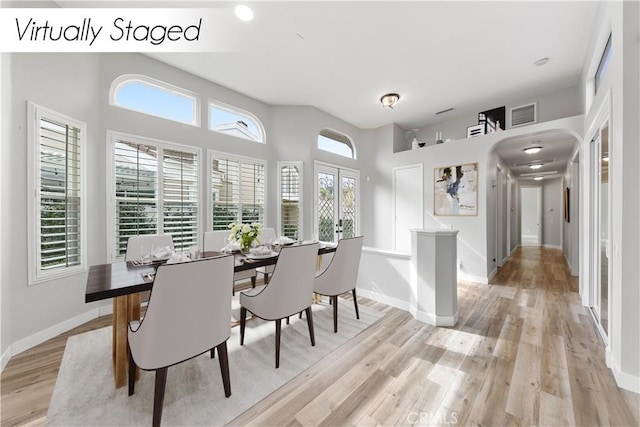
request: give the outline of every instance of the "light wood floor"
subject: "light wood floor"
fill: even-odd
[[[489,285],[459,282],[459,322],[455,328],[438,328],[420,323],[404,312],[363,298],[359,303],[383,311],[382,319],[232,421],[232,425],[292,426],[297,425],[496,425],[601,425],[640,426],[640,399],[637,395],[618,389],[610,371],[605,365],[603,348],[589,314],[580,304],[576,279],[570,277],[560,251],[531,247],[520,248]],[[2,374],[2,425],[43,425],[67,337],[110,324],[111,318],[106,315],[12,358]]]

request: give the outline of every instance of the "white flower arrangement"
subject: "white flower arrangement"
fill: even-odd
[[[261,232],[261,224],[257,223],[245,224],[232,223],[227,226],[231,229],[231,233],[228,240],[238,242],[243,250],[249,250],[253,243],[257,239]]]

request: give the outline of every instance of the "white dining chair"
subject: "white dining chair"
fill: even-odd
[[[172,236],[168,234],[155,234],[151,235],[143,235],[133,236],[128,239],[125,257],[125,261],[134,261],[139,260],[152,253],[155,248],[168,247],[171,252],[174,252],[175,248]]]
[[[313,286],[316,262],[319,245],[314,244],[286,247],[281,249],[274,272],[269,283],[241,293],[240,298],[241,309],[240,318],[240,344],[244,345],[244,339],[247,311],[265,320],[274,320],[276,325],[275,346],[275,367],[279,369],[280,351],[281,323],[282,319],[305,310],[311,342],[311,346],[315,346],[312,312]]]
[[[219,251],[225,247],[229,242],[230,231],[222,230],[217,230],[215,231],[209,231],[204,233],[203,251]],[[235,273],[233,279],[234,283],[240,281],[250,279],[252,288],[256,288],[256,275],[257,277],[256,269],[250,269]],[[235,296],[235,287],[232,292]]]
[[[129,397],[134,393],[135,385],[136,365],[142,369],[155,371],[155,385],[153,419],[153,426],[160,426],[168,367],[185,361],[208,351],[214,356],[214,348],[218,351],[221,374],[226,398],[230,396],[231,392],[227,351],[227,341],[230,335],[231,301],[231,285],[234,267],[234,257],[229,255],[185,263],[159,266],[156,272],[149,303],[145,317],[141,322],[136,321],[129,324],[128,339],[129,369]]]
[[[274,242],[276,238],[275,228],[264,227],[261,232],[257,239],[263,244]],[[255,268],[257,272],[263,274],[263,282],[267,285],[269,277],[273,272],[276,265],[269,265],[267,266]]]
[[[339,240],[336,250],[327,268],[314,278],[314,292],[318,294],[330,297],[333,309],[334,332],[337,333],[338,315],[338,296],[351,291],[354,303],[356,318],[359,319],[359,313],[356,292],[356,284],[363,243],[363,236],[344,239]]]

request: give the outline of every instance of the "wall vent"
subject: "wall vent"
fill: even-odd
[[[524,105],[510,109],[511,127],[523,126],[531,124],[536,123],[537,119],[537,105],[535,102],[530,104]]]

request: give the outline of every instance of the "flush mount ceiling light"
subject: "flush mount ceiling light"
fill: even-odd
[[[605,157],[604,157],[601,159],[605,162],[609,162],[609,157],[607,156]]]
[[[535,61],[534,64],[539,67],[544,65],[548,63],[549,59],[548,57],[544,57]]]
[[[542,148],[543,147],[537,146],[535,147],[531,147],[524,149],[524,152],[528,154],[534,154],[539,152]]]
[[[400,97],[398,94],[394,93],[390,93],[390,94],[383,95],[380,99],[380,103],[381,102],[383,107],[386,108],[393,109],[394,105],[398,101]]]
[[[542,164],[531,164],[530,166],[529,164],[529,168],[534,170],[539,169],[542,167]]]
[[[239,19],[246,22],[251,21],[253,18],[253,13],[252,9],[245,5],[237,5],[234,10],[235,13],[238,18]]]
[[[539,181],[544,179],[544,177],[540,176],[536,177],[535,176],[534,180]]]

